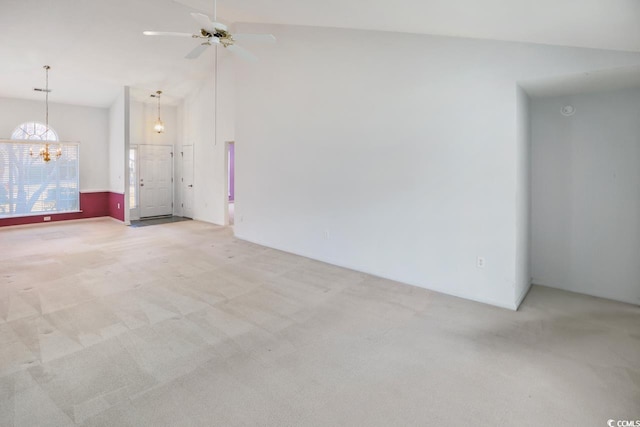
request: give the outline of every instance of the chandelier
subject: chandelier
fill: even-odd
[[[162,92],[162,91],[157,90],[155,94],[149,95],[152,97],[157,98],[157,107],[158,115],[157,120],[154,126],[154,131],[158,133],[159,134],[164,132],[165,128],[165,127],[160,117],[160,100]]]
[[[48,141],[49,133],[49,107],[48,102],[49,94],[52,90],[49,90],[49,80],[48,75],[51,67],[47,65],[44,66],[46,77],[46,84],[45,89],[35,88],[34,91],[43,92],[45,93],[45,132],[43,133],[45,141],[45,146],[41,148],[37,154],[34,154],[32,147],[29,151],[31,157],[38,157],[42,158],[44,162],[49,162],[53,157],[58,158],[62,155],[62,150],[59,146],[55,151],[51,151]]]

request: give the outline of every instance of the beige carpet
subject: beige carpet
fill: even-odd
[[[607,426],[607,420],[640,420],[640,308],[536,286],[517,313],[443,295],[354,272],[236,240],[228,229],[193,221],[133,229],[106,220],[0,230],[0,426],[226,426],[259,425],[282,426],[404,426],[408,425],[503,426]]]

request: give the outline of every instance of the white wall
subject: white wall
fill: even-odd
[[[222,223],[224,213],[223,208],[216,206],[216,198],[220,188],[214,188],[216,166],[220,163],[221,151],[222,144],[215,145],[215,78],[213,74],[198,91],[193,93],[185,99],[180,109],[182,114],[183,126],[183,133],[182,144],[194,146],[194,219],[220,224]]]
[[[533,168],[533,229],[532,266],[535,283],[636,304],[640,304],[640,89],[586,95],[533,99],[532,106]],[[563,105],[572,105],[577,109],[573,117],[563,117],[559,111]]]
[[[516,110],[516,160],[517,164],[516,187],[516,260],[515,301],[519,305],[525,297],[531,285],[531,256],[530,252],[531,240],[531,136],[530,101],[529,97],[521,87],[517,87]]]
[[[161,110],[161,119],[165,125],[165,132],[158,134],[152,129],[157,120],[157,104],[140,102],[132,100],[130,104],[131,111],[130,116],[130,145],[169,145],[173,146],[177,142],[179,133],[177,114],[177,106],[162,105]]]
[[[129,87],[124,87],[119,95],[112,105],[109,111],[109,142],[108,146],[109,158],[109,191],[122,194],[125,193],[126,184],[125,180],[127,177],[125,166],[125,154],[128,150],[127,143],[129,131]],[[125,214],[128,210],[129,209],[125,209]]]
[[[109,187],[108,154],[108,110],[101,108],[50,103],[49,124],[58,134],[61,141],[80,142],[80,192],[106,191]],[[44,123],[44,102],[27,100],[0,98],[0,138],[10,139],[13,130],[22,123],[33,121]]]
[[[240,25],[239,31],[270,31],[278,37],[277,46],[257,48],[261,60],[255,64],[237,63],[236,153],[236,235],[247,240],[419,286],[501,306],[516,308],[517,280],[516,267],[527,254],[516,250],[518,229],[523,229],[517,216],[518,187],[523,161],[518,163],[516,81],[640,63],[638,54],[390,33],[281,26]],[[478,254],[486,259],[485,269],[475,268]]]
[[[235,142],[235,95],[236,97],[235,64],[240,60],[219,48],[218,55],[218,63],[216,71],[217,81],[217,100],[218,106],[216,131],[218,144],[222,144],[221,161],[222,167],[217,175],[216,181],[220,183],[222,192],[219,195],[223,210],[223,222],[218,224],[229,225],[228,208],[228,163],[226,147],[226,142]]]
[[[194,219],[221,225],[225,225],[227,192],[225,170],[226,172],[226,159],[225,142],[234,140],[234,89],[233,59],[224,52],[218,51],[215,70],[200,88],[187,97],[179,108],[178,114],[182,129],[181,145],[194,145]],[[219,108],[216,113],[216,102]]]

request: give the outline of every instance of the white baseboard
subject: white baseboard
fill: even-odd
[[[531,289],[533,285],[533,279],[531,278],[528,285],[518,297],[515,302],[515,306],[514,310],[516,310],[517,311]]]
[[[364,271],[348,265],[337,263],[335,261],[320,258],[302,253],[293,252],[289,249],[266,244],[257,240],[244,237],[240,234],[234,233],[235,237],[242,240],[269,248],[322,262],[339,267],[381,278],[401,283],[439,293],[467,300],[485,304],[513,311],[517,311],[519,304],[511,303],[506,303],[485,298],[472,297],[434,286],[426,285],[419,283],[406,282],[374,272]]]

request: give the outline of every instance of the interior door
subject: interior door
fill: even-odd
[[[172,155],[172,146],[139,145],[139,191],[140,214],[141,218],[168,215],[173,214],[173,197],[172,184],[173,178]]]
[[[182,180],[183,208],[183,215],[188,218],[193,218],[194,212],[194,186],[193,169],[194,155],[193,146],[183,146],[182,155],[182,174],[183,172]]]

